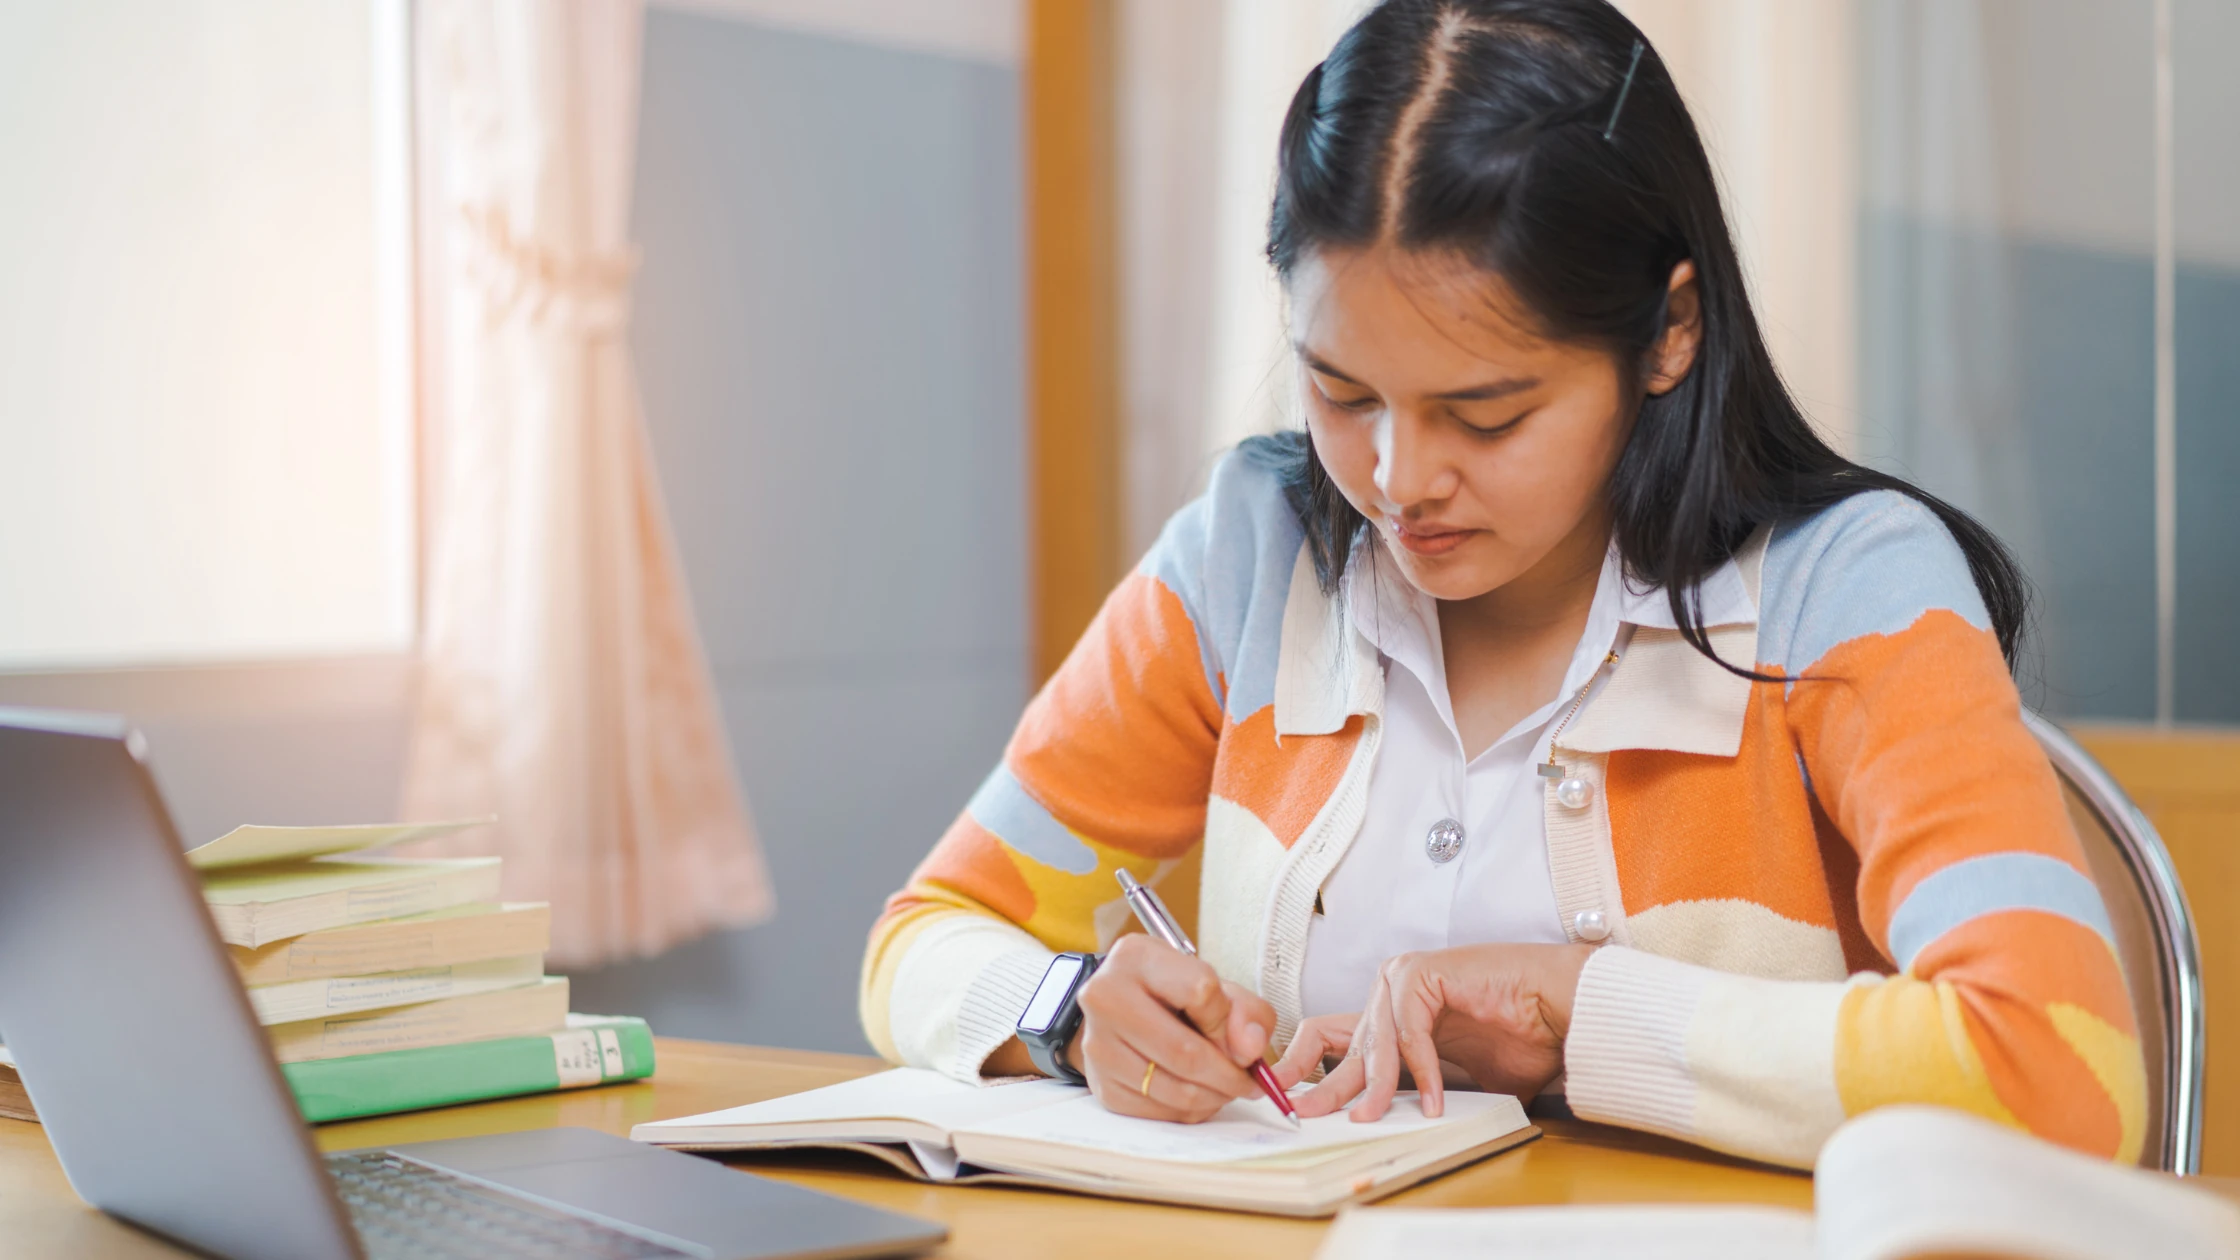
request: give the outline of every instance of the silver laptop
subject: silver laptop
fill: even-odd
[[[735,1171],[713,1162],[581,1128],[531,1131],[321,1156],[297,1110],[204,905],[158,791],[140,758],[140,741],[121,717],[0,708],[0,1030],[73,1187],[86,1201],[128,1222],[206,1253],[242,1260],[347,1260],[387,1256],[846,1257],[914,1254],[944,1240],[943,1227]]]

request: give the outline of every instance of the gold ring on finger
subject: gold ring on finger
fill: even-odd
[[[1155,1061],[1147,1061],[1146,1069],[1139,1087],[1139,1093],[1147,1099],[1152,1081],[1158,1067]]]

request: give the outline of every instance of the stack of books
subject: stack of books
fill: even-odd
[[[551,926],[547,905],[499,902],[499,858],[403,859],[379,855],[377,850],[478,825],[466,823],[315,828],[244,827],[188,853],[220,933],[241,973],[252,1004],[307,1119],[323,1121],[643,1077],[653,1069],[652,1039],[642,1020],[569,1015],[569,982],[543,973]]]
[[[379,855],[376,850],[477,825],[475,823],[307,828],[244,827],[186,854],[260,1023],[307,1120],[320,1122],[645,1077],[654,1069],[651,1034],[642,1019],[570,1015],[568,980],[543,972],[551,931],[548,905],[499,901],[499,858],[407,859]],[[11,1066],[0,1083],[0,1113],[32,1118]]]

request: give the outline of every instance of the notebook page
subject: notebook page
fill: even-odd
[[[1202,1124],[1182,1124],[1123,1116],[1110,1112],[1086,1094],[1076,1100],[970,1127],[974,1136],[1001,1137],[1179,1163],[1231,1163],[1337,1150],[1361,1143],[1516,1107],[1515,1100],[1505,1095],[1457,1092],[1448,1094],[1445,1118],[1424,1117],[1413,1092],[1402,1092],[1384,1117],[1374,1123],[1354,1123],[1344,1112],[1303,1120],[1300,1131],[1293,1131],[1266,1098],[1233,1101]]]
[[[1316,1254],[1315,1260],[1376,1260],[1396,1256],[1439,1256],[1459,1260],[1581,1260],[1586,1257],[1623,1256],[1630,1260],[1811,1260],[1814,1254],[1813,1221],[1804,1213],[1775,1208],[1624,1206],[1455,1209],[1364,1208],[1343,1211]]]
[[[1822,1150],[1815,1177],[1823,1260],[1884,1260],[1970,1250],[2074,1260],[2122,1260],[2149,1256],[2164,1260],[2227,1260],[2240,1254],[2240,1208],[2173,1178],[2109,1164],[1958,1111],[1920,1106],[1881,1108],[1843,1126]]]
[[[1088,1095],[1085,1089],[1054,1081],[1038,1080],[976,1087],[925,1069],[898,1068],[834,1085],[719,1111],[635,1126],[633,1139],[660,1142],[663,1130],[739,1128],[738,1141],[753,1141],[755,1126],[808,1125],[828,1121],[895,1119],[913,1121],[945,1132]]]

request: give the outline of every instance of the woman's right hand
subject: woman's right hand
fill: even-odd
[[[1107,1110],[1131,1116],[1194,1123],[1209,1119],[1229,1101],[1260,1094],[1246,1067],[1263,1056],[1276,1021],[1272,1006],[1248,990],[1222,981],[1207,963],[1148,936],[1131,932],[1118,940],[1078,997],[1085,1020],[1068,1053]],[[1145,1091],[1146,1065],[1157,1064]]]

